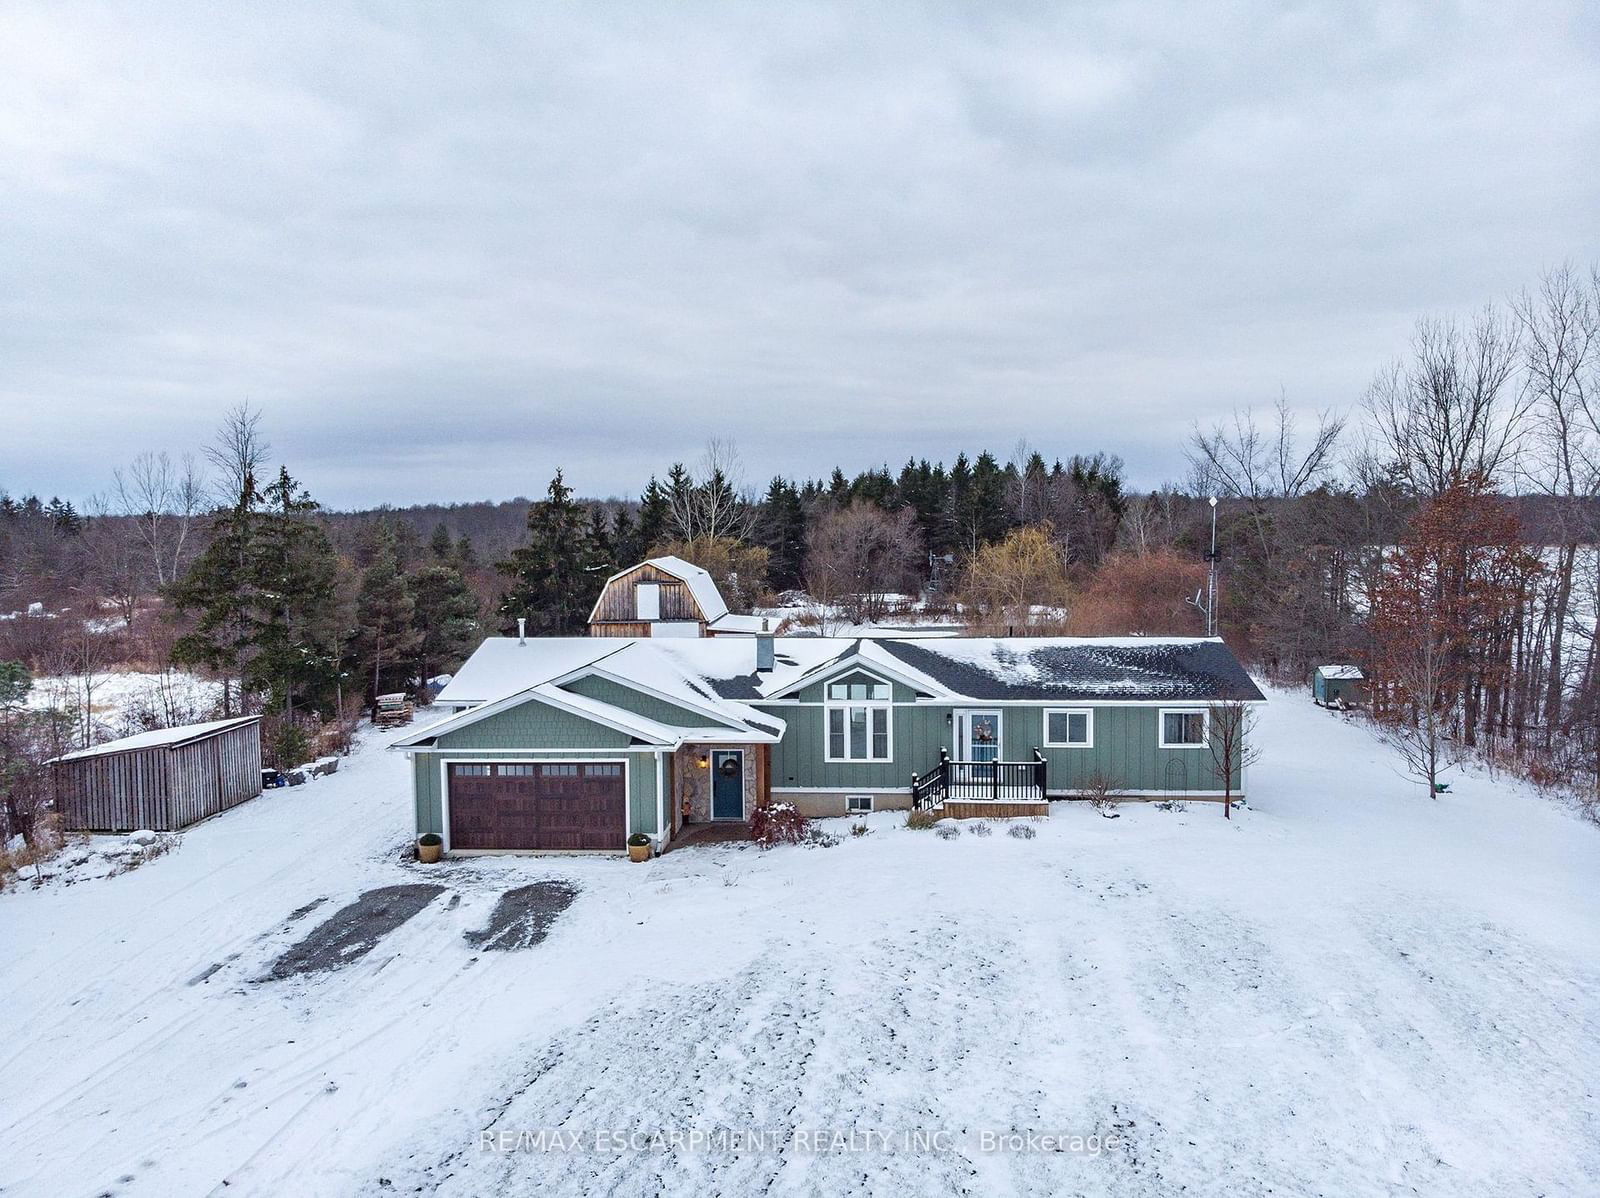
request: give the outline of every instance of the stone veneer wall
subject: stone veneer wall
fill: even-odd
[[[757,780],[759,745],[709,744],[684,745],[675,752],[673,762],[677,783],[674,801],[680,805],[688,798],[691,810],[689,822],[709,822],[711,818],[711,783],[712,771],[709,764],[713,752],[719,749],[742,750],[744,757],[744,798],[746,818],[754,810],[759,800]],[[701,756],[707,757],[708,767],[703,770],[697,762]]]

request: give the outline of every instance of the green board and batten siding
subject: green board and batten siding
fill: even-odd
[[[753,705],[785,719],[788,728],[782,743],[773,749],[772,783],[775,788],[888,790],[908,788],[911,773],[923,773],[937,765],[941,749],[957,756],[953,740],[953,714],[956,709],[1001,711],[1002,760],[1029,761],[1038,746],[1048,762],[1048,787],[1053,794],[1081,790],[1095,773],[1103,774],[1113,789],[1138,794],[1169,791],[1221,791],[1209,748],[1162,749],[1159,745],[1159,706],[1096,706],[1092,704],[1049,704],[1048,709],[1094,710],[1094,745],[1088,748],[1044,748],[1043,714],[1048,705],[986,707],[981,703],[909,705],[897,686],[893,711],[892,762],[827,762],[823,732],[826,707],[815,701],[798,705]],[[1234,789],[1239,787],[1238,768],[1234,769]]]
[[[638,750],[629,734],[532,700],[439,737],[431,748],[417,751],[414,760],[416,814],[418,831],[443,833],[441,761],[456,758],[484,761],[542,759],[621,759],[627,762],[629,798],[629,826],[633,831],[657,832],[657,760],[654,750]]]

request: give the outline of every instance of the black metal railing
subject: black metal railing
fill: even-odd
[[[1036,747],[1033,760],[1021,762],[993,761],[957,761],[941,750],[939,763],[923,775],[912,774],[912,809],[921,810],[938,806],[951,799],[981,801],[1037,801],[1046,798],[1046,760]]]

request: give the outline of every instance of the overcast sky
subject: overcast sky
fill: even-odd
[[[1140,485],[1180,476],[1186,428],[1242,405],[1350,406],[1422,312],[1463,312],[1532,282],[1545,265],[1600,258],[1600,27],[1595,4],[1203,4],[594,4],[24,5],[0,5],[0,489],[84,498],[138,450],[197,448],[232,403],[258,404],[277,456],[332,507],[538,494],[558,464],[581,494],[632,494],[674,458],[696,458],[709,434],[736,439],[753,482],[988,446],[1004,457],[1021,436],[1050,456],[1101,449],[1121,454]]]

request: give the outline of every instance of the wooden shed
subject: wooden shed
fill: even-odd
[[[136,734],[52,760],[56,806],[68,830],[120,831],[181,829],[259,795],[262,790],[259,716],[248,716]]]
[[[1314,701],[1320,705],[1332,707],[1349,707],[1364,704],[1366,697],[1366,681],[1364,673],[1359,666],[1347,663],[1318,666],[1313,673],[1312,686]]]

